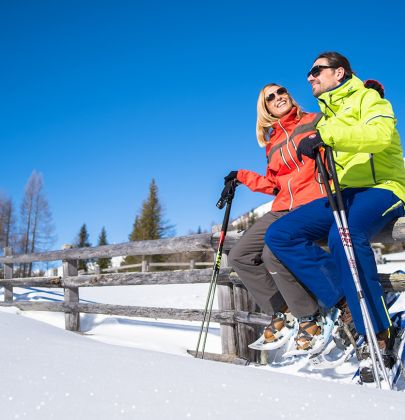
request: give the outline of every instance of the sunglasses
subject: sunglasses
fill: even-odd
[[[283,95],[288,93],[286,88],[282,87],[280,87],[274,92],[270,94],[265,98],[266,102],[270,102],[274,100],[276,96],[275,94],[277,94],[279,96]]]
[[[334,66],[320,65],[315,65],[317,66],[312,67],[310,71],[307,73],[307,77],[311,76],[314,77],[318,77],[322,71],[324,69],[331,68],[335,69],[338,68]]]

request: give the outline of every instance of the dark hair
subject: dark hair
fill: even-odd
[[[343,67],[345,72],[345,79],[350,78],[351,78],[354,73],[351,67],[350,63],[346,57],[337,52],[325,52],[320,54],[319,54],[317,58],[313,61],[315,61],[321,58],[325,58],[329,61],[328,62],[329,65],[335,67],[333,68]]]

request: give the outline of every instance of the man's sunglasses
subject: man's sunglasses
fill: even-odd
[[[265,98],[266,102],[270,102],[274,100],[276,96],[275,94],[277,94],[279,96],[288,93],[286,88],[282,87],[280,87],[274,92],[270,94]]]
[[[321,65],[317,65],[313,67],[312,67],[310,71],[308,72],[307,77],[311,76],[314,77],[318,77],[323,69],[331,68],[336,69],[336,67],[334,66]]]

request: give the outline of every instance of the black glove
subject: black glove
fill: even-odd
[[[316,133],[302,139],[297,148],[296,154],[299,160],[302,161],[302,154],[312,159],[315,159],[318,148],[325,145],[318,131]]]
[[[238,182],[234,183],[232,179],[231,181],[227,182],[221,193],[221,196],[216,205],[219,209],[221,209],[225,206],[226,202],[230,199],[232,200],[235,192],[235,190],[238,184]]]
[[[237,178],[238,171],[231,171],[228,175],[224,177],[224,185],[225,185],[229,182]]]
[[[364,81],[364,86],[367,88],[373,89],[377,91],[382,99],[385,95],[385,90],[383,85],[379,82],[375,80],[368,80]]]

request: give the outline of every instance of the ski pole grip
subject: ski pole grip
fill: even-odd
[[[337,174],[335,162],[332,149],[330,146],[326,146],[325,151],[329,169],[331,173],[332,179],[334,185],[336,197],[337,206],[339,210],[340,211],[344,211],[344,204],[341,190]]]
[[[333,195],[331,187],[329,183],[329,179],[321,154],[317,150],[316,157],[316,162],[317,166],[322,178],[323,183],[325,187],[329,202],[333,211],[337,211],[337,206],[334,198]]]
[[[217,208],[220,209],[224,208],[227,203],[232,201],[234,197],[235,191],[238,184],[238,181],[235,179],[226,184],[216,205]]]

